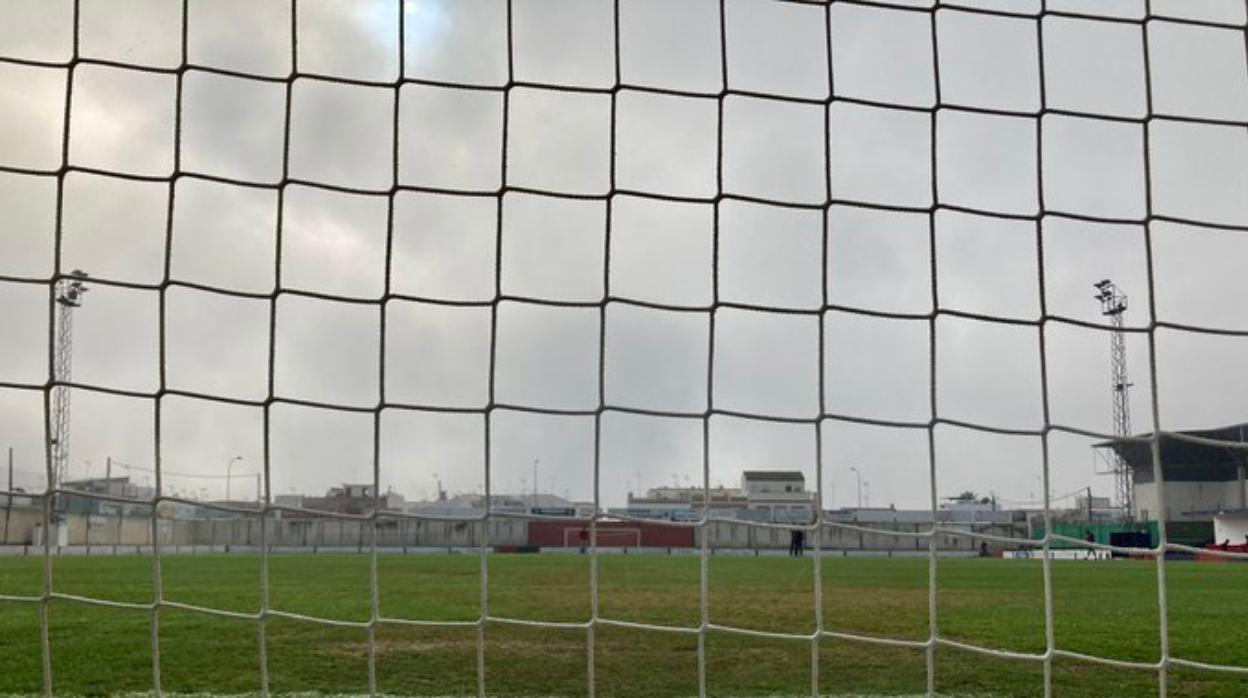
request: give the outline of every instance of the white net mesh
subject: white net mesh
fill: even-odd
[[[1170,652],[1166,552],[1245,557],[1173,542],[1158,514],[1156,545],[1146,551],[1053,534],[1050,441],[1063,434],[1108,439],[1117,435],[1051,418],[1051,341],[1066,328],[1112,329],[1050,308],[1048,249],[1067,224],[1140,227],[1144,264],[1134,317],[1146,319],[1123,330],[1146,362],[1151,435],[1118,441],[1150,447],[1157,513],[1167,511],[1161,453],[1162,437],[1242,452],[1246,444],[1167,431],[1158,388],[1157,337],[1171,330],[1229,342],[1248,334],[1243,328],[1169,320],[1158,311],[1157,239],[1178,227],[1244,233],[1242,131],[1248,127],[1245,8],[1200,17],[1196,8],[1157,2],[1121,11],[1091,3],[729,2],[665,6],[617,0],[597,14],[564,2],[573,35],[603,17],[610,44],[597,54],[605,83],[580,79],[578,65],[531,63],[518,70],[514,44],[544,40],[541,27],[509,1],[497,4],[497,24],[466,22],[472,41],[432,50],[420,17],[437,3],[376,3],[394,31],[392,48],[367,77],[339,72],[330,60],[305,48],[308,17],[334,16],[316,3],[274,3],[262,9],[275,24],[261,33],[288,32],[277,71],[247,52],[248,37],[225,49],[196,49],[190,39],[204,2],[164,8],[180,37],[173,58],[129,61],[93,52],[79,33],[85,21],[98,21],[100,3],[70,2],[58,25],[70,48],[62,58],[0,51],[0,71],[48,71],[63,113],[50,137],[58,154],[51,162],[0,150],[5,182],[45,181],[55,188],[51,273],[6,272],[0,281],[36,289],[47,316],[45,380],[3,380],[4,390],[42,395],[42,429],[56,435],[56,391],[138,398],[154,403],[154,467],[116,466],[149,479],[150,492],[75,492],[74,497],[125,505],[142,503],[150,520],[153,599],[138,604],[62,591],[53,572],[56,541],[43,536],[43,593],[0,598],[40,609],[44,692],[56,691],[48,607],[55,599],[151,614],[152,689],[161,693],[161,614],[173,609],[258,625],[260,690],[270,692],[267,626],[280,618],[365,632],[369,694],[377,694],[378,629],[405,626],[476,629],[477,693],[488,695],[486,631],[496,624],[585,633],[588,696],[596,693],[596,634],[610,627],[696,636],[697,694],[708,695],[708,636],[718,633],[810,644],[810,696],[821,696],[821,645],[844,640],[925,651],[927,694],[939,693],[936,651],[942,647],[1041,665],[1048,696],[1055,661],[1070,660],[1156,673],[1163,697],[1173,667],[1248,675],[1248,667],[1198,661]],[[777,632],[713,622],[710,601],[713,517],[656,523],[603,507],[604,421],[621,415],[693,422],[699,429],[703,502],[714,497],[713,425],[732,418],[807,429],[814,439],[814,521],[805,523],[813,563],[811,631]],[[399,411],[475,418],[484,466],[481,496],[502,493],[497,467],[500,414],[591,420],[593,507],[585,535],[563,528],[562,546],[589,549],[589,619],[572,623],[499,616],[491,610],[491,534],[498,522],[541,520],[534,513],[406,514],[384,505],[384,417]],[[54,368],[58,284],[72,276],[65,256],[76,215],[65,193],[83,175],[162,186],[166,192],[159,278],[138,280],[93,273],[90,286],[144,293],[156,303],[155,381],[148,389],[67,378]],[[1131,661],[1059,648],[1054,632],[1053,544],[1155,556],[1160,655],[1156,661]],[[953,540],[1043,551],[1044,650],[1026,653],[967,642],[941,632],[937,555]],[[1038,513],[1045,534],[1025,540],[945,523],[938,497],[938,433],[951,428],[1040,440]],[[823,507],[830,483],[822,465],[832,423],[912,430],[926,436],[929,521],[907,530],[832,519]],[[896,639],[834,629],[825,616],[823,557],[828,540],[866,534],[907,541],[928,555],[926,638]],[[445,521],[481,524],[466,544],[479,553],[480,615],[477,621],[437,621],[384,615],[379,558],[383,527]],[[161,505],[196,506],[257,521],[251,549],[259,553],[260,609],[249,613],[171,600],[163,582]],[[359,416],[370,441],[369,511],[330,514],[277,498],[271,425],[303,407]],[[600,547],[644,547],[642,528],[599,528],[603,519],[695,530],[699,558],[698,623],[680,627],[608,617],[600,610]],[[371,613],[363,622],[286,611],[272,601],[270,572],[279,514],[357,523],[356,539],[339,531],[338,545],[368,554]],[[937,350],[960,340],[957,320],[1031,331],[1038,370],[1038,425],[1019,427],[948,411]],[[179,292],[194,290],[261,305],[267,326],[262,393],[174,385],[166,376]],[[1035,308],[1021,316],[947,302],[965,291],[938,258],[951,238],[937,235],[943,216],[969,215],[985,226],[1023,226],[1034,246]],[[829,391],[830,374],[848,370],[829,349],[829,332],[862,332],[863,319],[907,323],[922,329],[895,344],[922,347],[923,398],[875,411],[845,407]],[[234,197],[274,198],[274,240],[272,287],[202,281],[194,225],[229,210],[185,210],[196,187],[229,187]],[[292,201],[310,192],[352,195],[380,221],[379,273],[363,274],[364,294],[344,291],[290,260],[301,251]],[[181,473],[162,459],[168,407],[186,398],[260,410],[263,464],[239,476]],[[484,370],[398,397],[387,375],[408,370],[388,326],[404,304],[478,312],[485,342]],[[642,374],[697,386],[692,400],[608,399],[616,360],[608,325],[635,312],[688,316],[702,326],[685,336],[663,325],[657,341],[700,356],[700,375],[666,375],[654,364]],[[918,264],[892,260],[920,289],[925,311],[828,290],[858,265],[849,244],[839,253],[830,232],[874,212],[897,214],[890,231],[917,224]],[[811,219],[819,232],[804,256],[818,260],[816,272],[772,293],[747,297],[732,290],[741,272],[725,255],[759,253],[738,247],[741,219],[724,211],[746,205]],[[350,307],[358,334],[375,336],[376,360],[364,373],[313,376],[314,391],[286,393],[282,352],[301,341],[293,307]],[[107,100],[130,80],[168,83],[173,103],[148,102],[152,112],[171,111],[172,129],[156,161],[123,168],[76,130],[90,118],[141,119],[147,114],[108,114]],[[552,238],[523,239],[504,232],[504,217],[538,198],[545,232],[586,201],[602,208],[595,241],[557,265],[576,293],[549,293],[541,279],[504,279],[504,254],[542,254]],[[535,379],[553,383],[575,373],[579,392],[547,400],[516,376],[527,364],[501,345],[510,332],[544,332],[543,314],[577,317],[579,342],[556,348],[562,371]],[[786,337],[813,356],[808,377],[780,397],[744,398],[722,372],[741,371],[756,384],[777,376],[745,369],[750,363],[802,363],[781,345],[724,346],[723,337],[757,318],[791,327]],[[640,207],[691,206],[707,216],[709,279],[697,282],[696,253],[650,237]],[[186,114],[207,86],[244,92],[245,112],[213,115],[239,128],[234,139],[204,135],[202,114]],[[438,237],[439,206],[472,209],[487,230],[468,253]],[[703,32],[713,38],[714,58],[683,56],[683,68],[710,80],[681,80],[649,58]],[[432,143],[459,118],[492,155],[467,168]],[[18,471],[29,482],[9,498],[43,486],[43,531],[58,517],[58,445],[48,439],[46,476]],[[747,12],[781,11],[790,33],[749,49]],[[382,135],[379,147],[316,140],[315,120]],[[763,89],[801,53],[780,50],[791,42],[822,57],[819,69]],[[612,270],[637,264],[672,265],[670,284],[631,284]],[[1070,45],[1082,41],[1109,47],[1096,65],[1071,57]],[[476,385],[480,401],[424,400],[419,396]],[[672,161],[701,154],[705,177],[671,175]],[[363,399],[335,399],[335,383],[374,385]],[[221,166],[265,142],[281,143],[245,166]],[[674,113],[648,121],[621,116],[659,102]],[[733,525],[787,536],[794,524],[733,521]],[[194,491],[222,485],[231,480],[222,502],[207,504]],[[446,67],[457,60],[478,69],[469,80]],[[974,30],[991,24],[990,46],[977,45]],[[607,168],[585,165],[588,152],[606,154]],[[95,87],[84,78],[106,72],[118,81]],[[439,273],[457,293],[430,290]],[[1202,43],[1210,53],[1182,57]],[[266,119],[273,130],[245,128]]]

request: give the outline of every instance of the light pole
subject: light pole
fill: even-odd
[[[234,456],[227,462],[226,485],[226,500],[227,502],[231,501],[231,483],[232,467],[235,462],[243,460],[241,456]]]
[[[1114,436],[1124,437],[1131,435],[1130,401],[1128,391],[1132,385],[1128,380],[1124,323],[1124,315],[1128,305],[1128,298],[1117,285],[1107,278],[1092,285],[1097,291],[1093,298],[1101,304],[1102,315],[1108,317],[1111,325],[1111,383],[1113,399]],[[1114,468],[1116,493],[1119,504],[1123,507],[1124,519],[1130,520],[1132,515],[1133,471],[1123,458],[1115,451],[1112,456]]]
[[[538,507],[538,492],[539,484],[538,476],[540,460],[539,458],[533,458],[533,507]]]
[[[863,505],[863,488],[861,474],[856,467],[851,466],[850,470],[855,474],[857,483],[857,508],[861,509]]]
[[[55,287],[56,301],[58,308],[53,374],[54,383],[52,396],[53,402],[51,432],[51,462],[49,490],[55,490],[61,487],[68,474],[70,438],[70,384],[72,377],[72,329],[73,311],[81,306],[84,294],[89,290],[84,281],[89,277],[85,272],[75,269],[69,276],[58,280]]]

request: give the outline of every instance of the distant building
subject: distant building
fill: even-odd
[[[9,509],[14,508],[23,508],[36,506],[36,497],[29,494],[25,488],[16,486],[9,493],[3,497],[4,507]]]
[[[627,506],[609,509],[607,513],[647,519],[678,521],[695,521],[701,519],[704,511],[712,518],[787,523],[810,522],[814,509],[814,492],[806,490],[804,475],[799,471],[772,471],[753,470],[743,472],[740,488],[715,487],[708,490],[702,487],[658,487],[648,489],[644,495],[628,494]]]
[[[489,509],[496,513],[575,518],[588,518],[593,516],[593,502],[577,502],[552,494],[527,494],[492,494]],[[487,509],[485,496],[480,494],[460,494],[431,501],[406,503],[403,509],[406,513],[428,516],[469,518],[483,516]]]
[[[971,513],[996,510],[997,506],[991,497],[979,497],[969,493],[953,497],[945,497],[940,507],[941,510],[958,513]]]
[[[825,511],[825,520],[833,522],[868,526],[881,525],[930,525],[932,521],[932,512],[929,508],[913,509],[900,509],[889,507],[845,508]],[[1001,510],[986,506],[958,508],[941,507],[937,512],[937,523],[960,527],[974,528],[979,526],[1011,524],[1027,520],[1029,512],[1022,510]]]
[[[1248,485],[1245,481],[1245,470],[1248,465],[1248,451],[1189,440],[1181,437],[1236,443],[1248,443],[1248,422],[1218,428],[1178,432],[1181,436],[1164,435],[1160,441],[1159,455],[1164,479],[1165,499],[1164,512],[1159,497],[1159,490],[1154,474],[1151,443],[1114,439],[1095,446],[1112,449],[1131,468],[1133,479],[1132,516],[1139,520],[1155,520],[1163,518],[1169,521],[1211,522],[1216,514],[1248,511]],[[1134,438],[1148,438],[1152,434],[1143,434]]]
[[[155,491],[153,487],[133,483],[128,476],[116,477],[90,478],[63,481],[63,489],[84,493],[143,502],[152,499]],[[107,515],[147,516],[150,512],[150,505],[145,503],[118,502],[88,497],[75,497],[71,495],[64,497],[62,506],[67,513]]]
[[[749,495],[754,497],[781,494],[788,495],[805,492],[805,475],[799,471],[743,471],[742,476],[742,489]]]
[[[1114,505],[1110,497],[1090,496],[1085,494],[1076,497],[1072,508],[1057,512],[1057,516],[1071,519],[1092,522],[1111,522],[1120,520],[1122,516],[1122,508]]]
[[[705,508],[707,491],[701,487],[664,487],[649,488],[642,496],[629,492],[626,507],[608,509],[608,513],[646,519],[678,521],[695,521],[700,519]],[[721,486],[709,490],[709,500],[710,516],[718,518],[743,518],[738,514],[748,508],[748,500],[743,491],[737,488],[725,488]]]
[[[371,484],[345,484],[330,488],[324,497],[299,496],[302,509],[342,514],[359,515],[371,514],[375,504],[380,504],[381,509],[398,511],[404,509],[406,501],[402,495],[392,491],[386,493],[377,501],[375,486]]]
[[[745,493],[749,515],[743,518],[773,522],[810,522],[812,518],[815,492],[806,490],[804,474],[799,471],[764,471],[752,470],[743,472],[741,488]]]
[[[128,476],[121,477],[89,478],[74,480],[65,480],[62,488],[84,493],[131,499],[151,499],[155,488],[134,484]]]
[[[273,499],[273,505],[280,507],[284,507],[296,509],[300,509],[304,508],[305,495],[299,494],[278,494]]]

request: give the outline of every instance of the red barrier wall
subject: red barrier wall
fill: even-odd
[[[598,547],[632,547],[637,545],[637,535],[630,532],[639,532],[641,547],[694,547],[694,529],[686,527],[678,527],[632,522],[600,521],[597,526],[599,533]],[[551,547],[579,546],[581,540],[580,532],[585,529],[588,543],[589,522],[539,521],[529,521],[528,526],[528,542],[530,546]]]

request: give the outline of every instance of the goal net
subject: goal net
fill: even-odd
[[[592,544],[597,547],[620,548],[641,548],[642,530],[635,528],[613,528],[600,528],[595,531]],[[588,547],[591,545],[589,533],[586,528],[584,538],[581,534],[582,528],[564,528],[564,548]]]
[[[325,692],[585,695],[1092,694],[1106,686],[1167,695],[1235,695],[1248,679],[1240,566],[1193,569],[1185,557],[1244,561],[1246,540],[1212,541],[1214,517],[1245,513],[1245,346],[1243,261],[1248,253],[1248,11],[1242,3],[1062,0],[473,0],[108,3],[6,2],[0,15],[0,439],[10,440],[0,552],[0,656],[21,658],[0,694]],[[565,520],[563,546],[588,555],[499,555],[535,549],[530,523]],[[638,652],[670,640],[687,665],[671,683]],[[445,676],[403,684],[429,654],[462,650]],[[641,548],[643,530],[666,555],[599,555],[603,548]],[[207,661],[187,643],[202,632],[222,632]],[[334,682],[336,661],[361,667],[354,690]],[[544,669],[551,655],[578,656],[574,673]],[[128,628],[125,647],[93,628]],[[491,633],[515,632],[524,641],[491,643]]]

